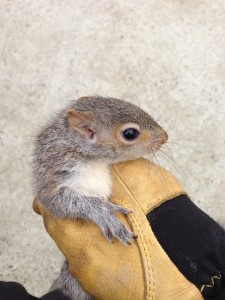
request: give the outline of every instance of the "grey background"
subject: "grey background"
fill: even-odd
[[[51,114],[64,105],[69,100],[85,95],[96,94],[123,98],[137,104],[152,114],[169,133],[171,139],[164,151],[175,160],[168,161],[158,158],[162,165],[167,167],[180,179],[195,202],[208,213],[216,218],[224,218],[225,204],[224,194],[225,190],[224,168],[225,132],[224,114],[225,110],[225,1],[197,0],[150,0],[136,1],[132,0],[116,1],[109,0],[61,1],[42,0],[36,1],[10,1],[2,0],[0,4],[0,49],[1,53],[0,68],[0,148],[1,152],[0,197],[1,216],[0,221],[0,280],[17,280],[26,286],[30,292],[38,296],[46,292],[58,273],[62,259],[61,255],[45,232],[41,219],[31,210],[32,194],[30,186],[30,167],[32,148],[32,136]]]

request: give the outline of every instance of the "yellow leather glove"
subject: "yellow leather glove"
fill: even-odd
[[[68,261],[71,274],[80,282],[84,290],[98,300],[146,300],[172,300],[176,299],[189,300],[204,299],[195,285],[188,281],[172,262],[157,240],[145,215],[164,202],[182,194],[186,194],[176,178],[164,169],[145,159],[137,159],[139,160],[116,164],[112,167],[113,183],[113,193],[111,199],[113,203],[123,206],[132,211],[128,216],[117,214],[124,224],[138,236],[137,240],[132,241],[131,246],[125,246],[117,240],[112,244],[105,238],[97,225],[91,222],[60,219],[54,217],[35,199],[33,205],[34,211],[42,215],[46,229]]]

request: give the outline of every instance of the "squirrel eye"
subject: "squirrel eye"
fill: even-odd
[[[139,135],[140,133],[137,129],[133,128],[128,128],[122,132],[122,135],[124,139],[128,141],[132,141],[136,139]]]

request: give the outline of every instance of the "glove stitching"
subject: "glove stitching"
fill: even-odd
[[[147,299],[153,300],[154,299],[155,291],[155,281],[152,262],[152,257],[150,253],[150,249],[144,245],[148,245],[144,234],[142,230],[138,220],[133,211],[133,215],[128,216],[134,221],[133,224],[137,229],[138,232],[141,233],[139,237],[138,238],[143,249],[148,262],[147,265],[147,274],[146,278],[147,282]],[[135,200],[134,196],[125,183],[115,169],[115,167],[113,167],[113,168],[119,179],[124,186],[130,196]],[[121,204],[123,205],[119,199],[118,201],[121,206]],[[141,207],[138,205],[141,209],[143,213],[144,213]],[[135,201],[136,205],[137,204],[139,202]],[[130,207],[127,208],[131,209]],[[137,227],[138,224],[138,229]]]
[[[218,275],[216,275],[212,276],[211,279],[211,284],[206,284],[202,285],[201,289],[200,290],[202,294],[203,292],[203,291],[206,287],[209,288],[213,288],[215,284],[214,279],[216,280],[220,280],[222,277],[222,275],[220,271]]]

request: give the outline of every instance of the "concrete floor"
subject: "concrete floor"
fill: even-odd
[[[45,231],[40,217],[32,212],[31,205],[33,196],[30,185],[30,167],[33,135],[54,111],[64,106],[67,101],[80,96],[94,94],[124,98],[139,104],[156,118],[160,118],[161,125],[169,131],[171,140],[166,151],[173,159],[171,163],[159,158],[162,165],[168,167],[180,179],[195,202],[208,213],[216,218],[223,218],[225,210],[225,120],[225,1],[197,0],[145,0],[139,1],[129,0],[113,1],[103,0],[55,1],[51,0],[29,1],[10,1],[2,0],[0,7],[1,30],[0,35],[0,76],[1,80],[0,97],[0,148],[1,152],[0,197],[1,216],[0,221],[0,280],[17,280],[25,285],[30,292],[37,296],[45,293],[58,273],[62,259],[61,255]]]

